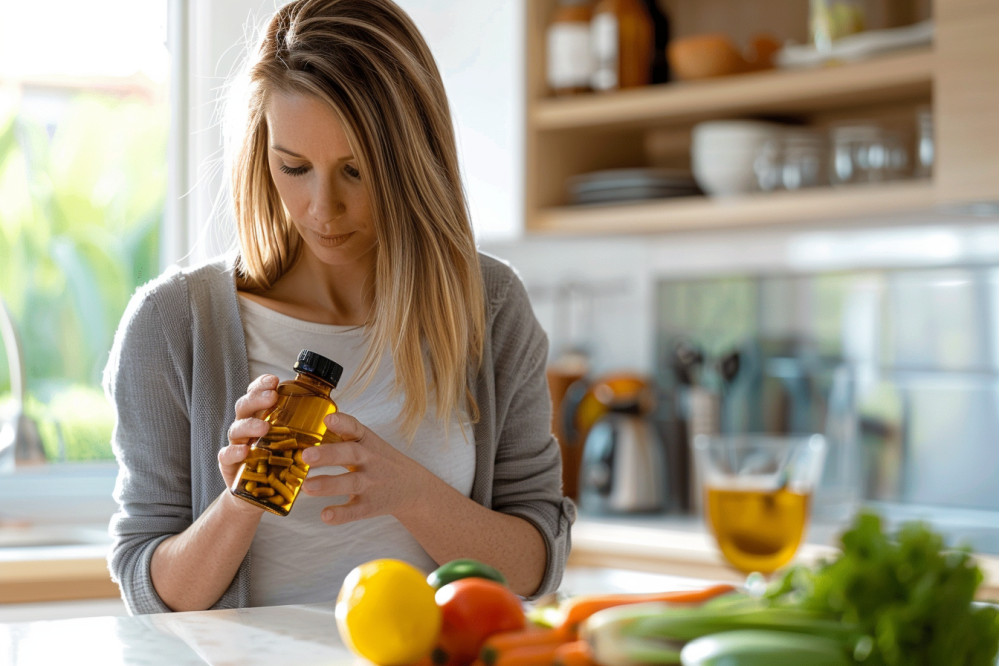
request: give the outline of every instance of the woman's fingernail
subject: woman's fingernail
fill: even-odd
[[[274,390],[269,390],[263,391],[263,397],[267,398],[268,399],[273,398],[276,394]]]
[[[316,490],[318,486],[318,482],[314,480],[307,480],[303,485],[303,490],[310,492]]]
[[[319,457],[319,452],[315,450],[311,449],[305,449],[302,454],[302,459],[308,463],[312,463],[318,461]]]
[[[332,426],[336,425],[339,421],[339,414],[332,414],[327,417],[327,422],[328,426]]]
[[[324,510],[322,514],[322,519],[326,521],[332,520],[333,516],[334,515],[332,510]]]

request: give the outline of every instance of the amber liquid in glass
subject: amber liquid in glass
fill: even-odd
[[[231,490],[233,494],[270,512],[283,516],[288,515],[310,468],[300,457],[304,449],[320,444],[327,433],[324,417],[337,411],[337,406],[329,396],[330,385],[308,374],[299,373],[294,380],[281,382],[276,389],[278,396],[276,404],[259,417],[271,424],[268,433],[252,444],[247,459],[241,467]]]
[[[732,489],[709,487],[707,491],[707,508],[710,524],[723,554],[732,565],[746,573],[757,571],[768,575],[786,564],[792,559],[800,543],[809,514],[810,495],[792,492],[786,488],[771,491]]]

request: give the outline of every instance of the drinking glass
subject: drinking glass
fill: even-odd
[[[805,130],[793,130],[786,132],[784,139],[784,146],[781,173],[781,181],[786,190],[793,190],[820,185],[825,175],[825,147],[823,137],[816,132]]]
[[[807,525],[813,491],[821,478],[826,449],[825,439],[822,435],[780,436],[750,434],[746,435],[701,435],[696,437],[693,444],[696,466],[704,496],[705,518],[725,558],[735,567],[744,572],[771,573],[788,563],[797,551]]]

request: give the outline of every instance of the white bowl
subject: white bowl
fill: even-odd
[[[766,143],[780,139],[781,126],[757,121],[708,121],[695,126],[692,132],[691,160],[693,173],[700,187],[711,196],[730,196],[757,190],[757,183],[754,162]]]
[[[719,139],[727,139],[743,137],[758,137],[764,135],[770,136],[782,132],[782,126],[762,121],[746,120],[726,120],[722,121],[708,121],[696,124],[692,131],[692,138],[694,142]]]

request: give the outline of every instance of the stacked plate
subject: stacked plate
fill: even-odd
[[[616,169],[593,172],[572,177],[568,182],[569,199],[572,204],[597,204],[696,195],[701,193],[689,171],[671,169],[636,168],[632,169]]]

